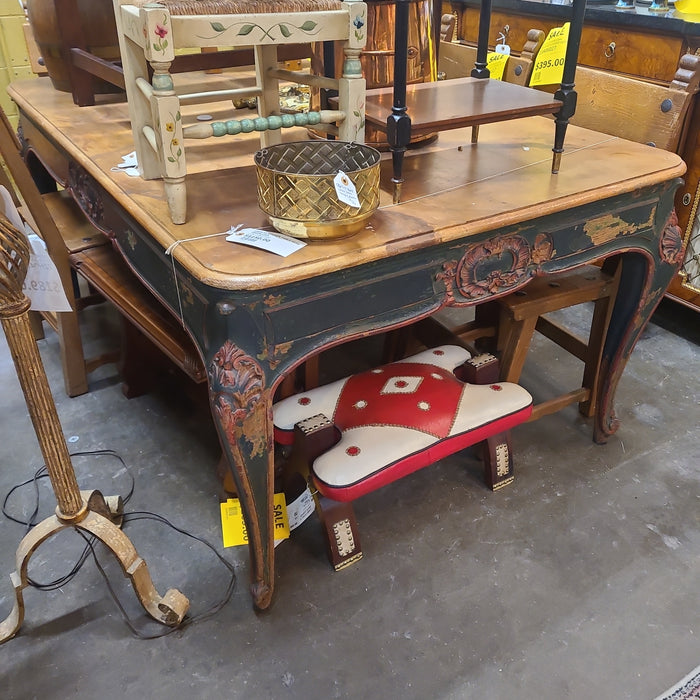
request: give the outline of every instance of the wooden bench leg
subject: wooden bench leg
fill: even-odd
[[[328,556],[336,572],[354,563],[363,557],[360,543],[358,527],[353,508],[351,503],[334,501],[319,495],[317,499],[317,513],[323,526],[327,544]]]
[[[122,316],[121,321],[122,336],[121,341],[121,356],[119,366],[122,382],[122,394],[129,399],[138,397],[148,393],[153,385],[154,380],[155,354],[153,346],[148,342],[141,332]]]
[[[470,384],[483,385],[498,383],[500,379],[500,365],[498,359],[493,355],[489,353],[483,353],[470,358],[459,368],[455,372],[456,376],[463,381]]]
[[[483,444],[483,458],[485,467],[484,476],[486,484],[495,491],[511,483],[514,479],[514,474],[510,436],[509,431],[489,437]]]
[[[499,324],[499,332],[498,347],[500,354],[501,380],[518,383],[535,330],[537,321],[537,315],[521,320],[512,319],[505,310]]]
[[[335,501],[317,494],[315,496],[316,512],[322,524],[326,540],[329,559],[336,571],[346,567],[362,558],[362,553],[357,522],[351,503]],[[287,464],[287,469],[291,471],[304,469],[308,480],[311,466],[316,458],[336,444],[339,438],[337,429],[324,415],[318,415],[299,422],[295,427],[293,454]]]

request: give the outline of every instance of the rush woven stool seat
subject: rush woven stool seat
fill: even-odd
[[[532,397],[518,384],[498,381],[498,363],[490,354],[474,358],[459,346],[442,346],[284,399],[273,406],[275,438],[281,444],[293,445],[289,469],[294,470],[306,463],[313,487],[318,491],[317,511],[325,526],[331,561],[337,570],[360,558],[361,550],[354,516],[349,502],[469,446],[484,443],[485,481],[494,490],[513,480],[513,466],[508,431],[516,425],[527,420],[532,410]]]
[[[364,141],[364,83],[359,57],[366,40],[366,5],[355,0],[195,0],[113,0],[131,122],[140,171],[145,179],[163,178],[169,210],[174,224],[186,221],[185,158],[184,140],[259,132],[262,147],[281,142],[280,128],[309,125],[327,131],[344,141]],[[186,95],[177,95],[170,70],[177,50],[252,47],[255,61],[255,80],[253,85],[221,89],[208,88],[206,75],[202,74],[202,89]],[[278,64],[277,49],[283,45],[311,42],[342,41],[344,54],[343,75],[338,79],[282,69]],[[257,97],[258,118],[184,124],[179,105],[244,98]],[[338,109],[292,114],[281,114],[279,95],[280,79],[338,92]]]

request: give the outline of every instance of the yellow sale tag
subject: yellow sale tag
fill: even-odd
[[[568,22],[561,27],[551,29],[537,56],[529,85],[533,86],[540,85],[549,85],[561,83],[568,39],[570,23]]]
[[[490,78],[497,80],[502,80],[506,63],[508,59],[508,54],[493,52],[489,52],[487,55],[487,67],[490,73]]]
[[[224,548],[234,546],[248,544],[248,536],[239,499],[229,499],[224,503],[220,504]],[[273,529],[275,542],[288,538],[290,533],[284,493],[275,493],[274,497],[273,514]]]

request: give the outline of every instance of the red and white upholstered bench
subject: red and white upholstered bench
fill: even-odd
[[[339,569],[361,558],[361,551],[354,515],[349,502],[462,449],[478,443],[484,443],[485,479],[490,488],[497,489],[513,480],[513,469],[508,430],[528,418],[532,409],[532,396],[517,384],[498,381],[498,362],[491,354],[473,358],[463,347],[445,345],[284,399],[274,405],[275,440],[280,443],[294,446],[290,463],[297,469],[300,462],[307,464],[313,487],[318,491],[317,510],[324,524],[333,565]]]

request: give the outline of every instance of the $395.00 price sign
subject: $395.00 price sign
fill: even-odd
[[[537,55],[529,84],[530,86],[555,84],[561,83],[568,39],[570,23],[566,22],[562,27],[552,28]]]

